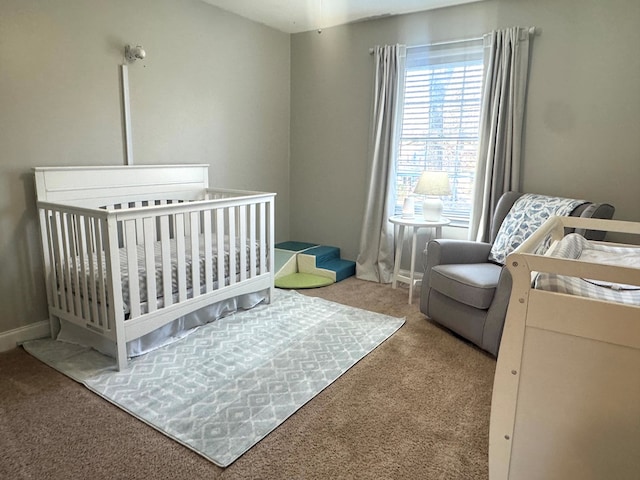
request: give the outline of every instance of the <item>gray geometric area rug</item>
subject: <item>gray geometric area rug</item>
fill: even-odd
[[[405,320],[302,295],[294,291],[276,290],[272,303],[236,313],[201,327],[181,340],[130,360],[127,371],[115,372],[114,360],[86,347],[47,339],[26,342],[23,346],[27,352],[170,437],[222,467],[228,466],[400,328]]]

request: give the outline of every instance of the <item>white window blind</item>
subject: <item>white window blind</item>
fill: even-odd
[[[483,46],[481,39],[433,46],[408,48],[405,71],[404,99],[401,120],[396,173],[397,200],[396,213],[400,213],[404,199],[413,192],[421,173],[425,170],[444,170],[450,174],[452,195],[442,198],[444,205],[443,215],[451,219],[454,224],[468,225],[471,208],[473,181],[477,159],[481,95],[483,75]],[[420,215],[422,202],[416,199],[416,210]]]

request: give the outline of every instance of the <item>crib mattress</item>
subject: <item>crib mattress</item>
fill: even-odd
[[[535,277],[534,286],[538,289],[581,296],[601,300],[630,305],[640,305],[640,286],[609,282],[593,279],[573,277],[546,272],[540,272]],[[549,251],[548,255],[561,258],[573,259],[595,263],[640,268],[640,248],[609,246],[590,242],[578,234],[569,234],[561,240]]]
[[[142,313],[147,312],[147,271],[145,261],[144,245],[137,245],[138,278],[140,301]],[[120,248],[119,253],[122,291],[125,314],[130,314],[130,276],[127,264],[128,253],[127,248]],[[154,245],[155,277],[158,306],[160,309],[164,303],[163,294],[162,242],[156,241]],[[78,284],[81,296],[84,296],[84,284],[88,285],[88,300],[92,301],[93,290],[91,286],[90,259],[85,259],[83,269],[83,263],[80,258],[76,257],[75,267],[79,280]],[[175,238],[170,240],[170,254],[172,281],[172,291],[174,303],[178,300],[179,287],[178,282],[178,272],[177,249]],[[193,269],[193,256],[190,250],[191,241],[190,237],[185,237],[185,264],[187,297],[191,297],[193,293],[192,273]],[[198,255],[200,286],[201,293],[205,292],[206,278],[206,262],[203,248],[205,236],[201,235],[198,242],[200,247]],[[211,250],[211,279],[216,289],[218,280],[218,250],[216,242],[213,238]],[[224,278],[228,280],[230,271],[229,254],[229,240],[225,237],[224,257]],[[241,267],[240,242],[236,241],[235,258],[236,272],[239,273]],[[98,259],[94,254],[93,263],[96,293],[99,291],[98,266]],[[251,245],[247,240],[246,245],[246,272],[250,270],[250,257]],[[260,245],[255,243],[256,257],[260,257]],[[75,281],[71,281],[70,289],[75,296]],[[102,259],[102,271],[106,273],[106,259]],[[84,275],[86,282],[81,281]]]

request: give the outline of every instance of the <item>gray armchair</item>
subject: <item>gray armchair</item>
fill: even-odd
[[[420,302],[420,310],[431,319],[461,336],[493,355],[497,356],[512,285],[511,276],[506,268],[489,260],[492,244],[488,243],[447,239],[437,239],[429,242],[426,251],[426,266],[423,278]],[[491,243],[495,240],[501,225],[513,205],[523,194],[519,192],[508,192],[501,197],[497,205],[490,233]],[[569,215],[574,216],[601,218],[613,218],[614,207],[608,204],[587,203],[578,206]],[[588,239],[603,240],[605,233],[597,231],[578,231]]]

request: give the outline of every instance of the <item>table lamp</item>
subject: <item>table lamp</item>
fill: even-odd
[[[443,203],[440,197],[452,194],[451,193],[448,173],[444,171],[424,171],[421,175],[413,193],[420,195],[424,195],[423,212],[424,220],[429,221],[440,221],[443,208]]]

